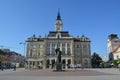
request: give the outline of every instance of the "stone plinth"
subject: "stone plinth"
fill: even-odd
[[[57,63],[56,66],[56,71],[62,71],[62,64],[61,63]]]

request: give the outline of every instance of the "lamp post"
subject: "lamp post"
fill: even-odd
[[[26,43],[25,42],[21,42],[19,43],[24,45],[24,56],[26,56],[25,53],[25,47]]]
[[[25,56],[26,58],[25,51],[25,46],[26,44],[27,43],[23,42],[18,43],[24,45],[24,64],[23,64],[26,69],[26,60]]]

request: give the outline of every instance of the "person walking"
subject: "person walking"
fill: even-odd
[[[16,71],[16,65],[14,65],[13,70],[14,71]]]
[[[5,66],[1,65],[1,70],[4,71],[4,67]]]

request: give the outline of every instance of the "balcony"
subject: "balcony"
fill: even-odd
[[[57,54],[46,54],[46,56],[57,56]],[[62,54],[62,56],[71,56],[71,54]]]

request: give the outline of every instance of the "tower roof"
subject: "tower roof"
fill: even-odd
[[[118,38],[117,34],[111,34],[107,37],[111,40],[114,39],[118,39]]]
[[[60,11],[58,11],[57,19],[55,20],[61,20]]]

